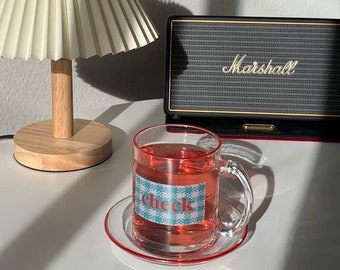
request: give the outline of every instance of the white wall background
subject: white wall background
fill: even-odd
[[[251,16],[286,17],[325,18],[340,18],[340,0],[283,0],[279,1],[267,0],[140,0],[140,1],[159,30],[160,36],[157,41],[143,48],[116,56],[94,57],[86,60],[82,59],[76,59],[73,65],[74,73],[74,109],[75,117],[85,111],[129,101],[163,97],[163,78],[165,35],[165,23],[168,16],[176,14]],[[50,61],[46,60],[41,62],[32,60],[26,61],[18,59],[13,60],[5,59],[0,59],[0,135],[10,134],[27,124],[40,120],[49,119],[51,115],[50,76]]]

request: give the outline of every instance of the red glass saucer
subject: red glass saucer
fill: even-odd
[[[156,254],[143,250],[133,242],[132,229],[132,196],[129,196],[121,200],[111,207],[105,217],[104,223],[106,234],[113,243],[121,249],[145,261],[168,265],[181,264],[194,264],[203,263],[226,255],[238,248],[245,240],[248,232],[248,228],[245,229],[243,233],[237,235],[232,237],[220,236],[217,240],[214,245],[200,252],[185,254],[181,257],[169,257]]]

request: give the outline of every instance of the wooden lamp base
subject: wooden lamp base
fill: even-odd
[[[55,138],[53,135],[52,121],[44,121],[35,123],[27,126],[19,130],[14,137],[14,158],[23,165],[34,169],[46,171],[68,171],[77,170],[90,167],[98,164],[109,158],[112,153],[112,133],[110,129],[104,125],[97,122],[79,119],[75,119],[73,123],[74,127],[74,135],[69,138]]]

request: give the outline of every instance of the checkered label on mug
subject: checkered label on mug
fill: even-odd
[[[168,185],[156,183],[148,180],[136,174],[135,197],[135,212],[145,219],[158,224],[174,226],[196,224],[204,220],[205,210],[205,193],[206,187],[205,183],[201,183],[192,185]]]

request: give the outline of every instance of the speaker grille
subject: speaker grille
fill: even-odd
[[[307,117],[326,118],[340,117],[340,23],[335,20],[314,20],[284,19],[276,20],[256,18],[199,18],[173,18],[169,20],[168,29],[167,95],[166,97],[168,114],[205,114],[236,115],[303,118]]]

